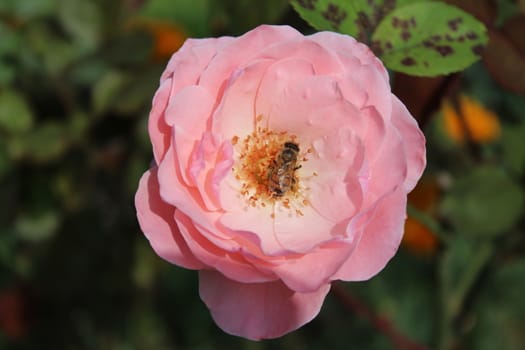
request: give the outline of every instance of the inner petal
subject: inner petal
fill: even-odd
[[[226,139],[230,139],[236,135],[245,135],[254,130],[256,121],[255,100],[262,75],[271,61],[262,59],[258,60],[246,67],[237,70],[232,73],[229,80],[225,83],[224,92],[219,106],[213,117],[212,132],[217,135],[221,135]]]
[[[310,161],[305,164],[305,172],[315,171],[316,176],[311,178],[306,184],[310,191],[309,202],[321,215],[334,223],[338,223],[353,216],[360,207],[363,200],[363,189],[360,181],[361,177],[366,176],[367,169],[364,165],[364,147],[361,140],[348,128],[337,130],[313,142],[313,150]]]

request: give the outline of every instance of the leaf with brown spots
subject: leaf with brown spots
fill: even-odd
[[[495,5],[495,1],[491,0],[443,0],[448,4],[456,6],[461,9],[469,13],[485,24],[489,25],[493,24],[496,19],[497,13],[497,6]]]
[[[369,38],[382,19],[395,8],[401,6],[417,2],[423,2],[428,0],[354,0],[350,1],[346,0],[291,0],[292,7],[299,13],[299,15],[313,27],[319,30],[330,30],[350,35],[365,43],[369,43]]]
[[[483,48],[487,41],[486,30],[483,24],[467,13],[455,7],[439,2],[422,2],[396,8],[382,20],[372,37],[375,50],[387,67],[393,70],[416,76],[435,76],[463,70],[480,58]]]

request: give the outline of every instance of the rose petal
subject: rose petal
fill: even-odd
[[[196,143],[201,140],[203,134],[206,130],[206,124],[211,113],[214,102],[213,98],[209,95],[205,89],[197,86],[190,86],[182,89],[176,95],[171,98],[166,110],[166,115],[165,119],[167,124],[172,127],[173,137],[178,160],[182,169],[186,168],[189,163],[190,157]],[[181,175],[184,182],[191,186],[196,186],[186,171],[181,171]]]
[[[164,72],[161,77],[161,82],[176,75],[176,77],[173,81],[173,89],[175,94],[181,88],[188,85],[192,85],[197,83],[202,72],[216,54],[221,49],[235,40],[235,38],[229,37],[221,37],[219,38],[193,39],[187,39],[182,46],[170,59]]]
[[[259,88],[260,80],[271,61],[267,60],[258,60],[249,66],[242,69],[236,70],[226,84],[223,97],[213,117],[212,133],[219,135],[226,140],[230,140],[235,136],[242,138],[251,133],[255,128],[255,97]]]
[[[291,134],[302,135],[307,138],[309,136],[307,131],[314,131],[309,120],[315,118],[312,112],[341,100],[341,95],[338,89],[336,81],[331,77],[324,76],[320,77],[314,76],[314,68],[309,61],[298,59],[291,59],[278,62],[269,67],[262,79],[257,95],[256,106],[256,114],[263,116],[265,125],[276,131],[286,131]],[[302,142],[309,142],[306,138],[302,140]]]
[[[207,174],[204,187],[202,188],[202,192],[207,194],[207,195],[217,208],[221,208],[220,199],[221,187],[226,177],[230,174],[233,163],[233,147],[231,143],[227,142],[223,142],[218,148],[215,161],[213,165],[211,165]]]
[[[368,115],[370,122],[368,135],[364,143],[366,146],[366,155],[368,162],[369,170],[369,178],[367,184],[364,207],[367,208],[371,205],[375,205],[375,202],[385,194],[390,192],[405,181],[407,174],[407,160],[404,151],[404,145],[399,132],[395,128],[390,125],[383,126],[384,121],[378,115],[377,111],[370,107],[362,111],[364,117]],[[378,126],[375,124],[382,124]]]
[[[404,151],[408,164],[408,171],[406,180],[404,185],[407,192],[411,191],[415,186],[422,174],[426,166],[425,143],[425,138],[418,126],[416,120],[412,117],[407,109],[404,105],[395,95],[393,98],[393,112],[392,119],[393,123],[399,131],[404,142]]]
[[[279,337],[298,328],[313,319],[319,312],[325,297],[331,287],[328,283],[315,292],[307,293],[301,293],[290,290],[280,281],[264,283],[240,283],[229,280],[217,272],[204,270],[199,272],[199,289],[201,298],[208,307],[215,322],[226,332],[230,334],[254,340],[273,338]]]
[[[312,207],[316,209],[322,216],[335,223],[339,222],[354,215],[357,209],[361,207],[363,199],[363,191],[359,177],[363,171],[364,159],[364,146],[354,133],[347,128],[334,129],[321,138],[313,142],[312,148],[313,152],[308,155],[308,160],[302,163],[302,168],[298,170],[298,174],[306,174],[305,179],[300,179],[308,189],[308,199]]]
[[[268,206],[264,208],[253,207],[246,203],[246,205],[229,211],[223,214],[219,220],[222,225],[229,230],[243,236],[254,244],[258,246],[265,255],[271,256],[287,254],[288,250],[279,242],[274,233],[274,229],[272,216],[272,209]]]
[[[212,211],[206,210],[205,204],[200,193],[195,188],[184,186],[181,182],[175,163],[172,146],[170,147],[164,160],[159,166],[159,171],[160,195],[163,200],[177,208],[183,214],[191,218],[194,223],[198,223],[201,228],[200,233],[206,232],[208,236],[205,239],[210,241],[211,244],[215,244],[231,252],[239,250],[239,245],[235,240],[249,240],[243,234],[219,225],[219,220],[223,214],[222,211]],[[211,177],[216,172],[225,173],[223,166],[229,162],[227,159],[219,162],[217,166],[211,170]],[[217,238],[221,244],[217,244]],[[231,172],[225,171],[229,174]]]
[[[206,266],[195,257],[180,234],[180,232],[174,220],[174,216],[175,208],[166,203],[160,198],[159,191],[159,186],[157,178],[157,168],[155,167],[145,173],[140,180],[138,189],[135,198],[135,204],[139,223],[142,230],[150,242],[151,246],[160,257],[174,264],[190,269],[201,269]]]
[[[271,268],[274,273],[278,275],[283,282],[291,289],[298,292],[312,292],[331,282],[331,277],[340,269],[342,265],[348,258],[354,249],[355,245],[352,238],[343,240],[336,241],[325,244],[305,254],[298,254],[295,256],[290,256],[275,262],[277,266]]]
[[[276,239],[285,250],[298,253],[310,253],[311,250],[322,243],[332,240],[337,236],[332,235],[332,229],[335,224],[321,216],[312,206],[305,206],[298,209],[293,207],[289,208],[285,207],[282,203],[276,201],[275,206],[273,224],[273,229]],[[301,213],[295,211],[300,209]]]
[[[329,50],[333,50],[348,73],[345,81],[351,80],[360,87],[359,91],[367,91],[368,97],[367,106],[374,106],[384,118],[389,119],[391,112],[390,100],[386,97],[391,95],[388,72],[380,61],[367,46],[346,35],[332,32],[319,32],[310,36],[310,39],[315,41]],[[352,100],[355,93],[352,89],[348,90],[344,88],[356,85],[348,85],[343,83],[341,89],[346,99]],[[356,65],[356,59],[361,63]]]
[[[163,81],[154,96],[148,122],[148,130],[153,148],[153,152],[156,163],[159,164],[163,159],[171,141],[171,128],[165,123],[165,109],[168,104],[171,91],[171,80]]]
[[[366,122],[360,114],[359,108],[365,103],[367,96],[364,92],[359,93],[357,86],[352,91],[351,82],[347,82],[344,87],[354,93],[350,99],[346,99],[341,90],[341,83],[333,76],[313,76],[313,66],[306,60],[292,59],[278,62],[269,67],[264,76],[257,94],[256,107],[256,114],[263,116],[264,123],[273,130],[286,132],[299,136],[300,143],[304,145],[309,144],[314,140],[325,135],[342,126],[349,126],[358,134],[366,126]]]
[[[344,128],[333,130],[321,139],[315,141],[312,147],[313,151],[308,160],[303,162],[304,168],[297,170],[300,189],[304,188],[307,204],[295,203],[292,199],[289,206],[276,202],[274,216],[274,230],[276,238],[281,245],[290,251],[309,254],[311,249],[333,239],[345,237],[346,232],[333,229],[343,221],[347,221],[354,215],[362,200],[362,191],[358,176],[363,160],[363,151],[359,141],[349,129]]]
[[[263,272],[255,267],[245,259],[239,251],[234,251],[230,252],[221,249],[215,245],[205,237],[213,236],[202,227],[197,228],[192,220],[181,212],[177,210],[175,213],[175,219],[182,235],[193,253],[204,263],[210,267],[219,271],[229,278],[236,281],[244,283],[263,282],[272,281],[277,278],[272,274]]]
[[[390,86],[387,79],[386,81],[381,71],[375,69],[371,69],[367,66],[362,66],[358,69],[348,72],[352,75],[352,79],[361,83],[362,90],[366,91],[368,97],[365,106],[370,106],[377,110],[381,117],[387,121],[390,120],[392,109],[391,97],[392,95]],[[346,91],[343,90],[344,96],[348,96]]]
[[[261,57],[269,58],[280,63],[284,60],[289,61],[307,61],[313,68],[315,75],[334,75],[343,73],[346,67],[343,66],[337,56],[333,51],[324,49],[326,48],[315,41],[309,40],[308,37],[292,41],[283,41],[269,47],[260,53]]]
[[[208,210],[201,194],[196,187],[191,187],[187,186],[181,181],[180,170],[177,165],[176,158],[173,152],[173,147],[169,147],[165,157],[158,167],[158,176],[160,196],[164,201],[170,204],[187,215],[210,231],[216,230],[214,224],[220,215],[220,212]]]
[[[204,205],[196,188],[187,186],[183,181],[178,163],[175,156],[173,146],[170,146],[163,160],[158,166],[158,179],[160,186],[160,197],[166,202],[186,213],[191,212],[197,214],[203,211]]]
[[[339,57],[343,65],[347,67],[347,71],[353,71],[355,67],[355,59],[358,59],[362,65],[374,65],[371,69],[380,71],[385,81],[388,81],[388,73],[382,63],[367,46],[357,41],[353,38],[347,35],[328,31],[324,31],[315,33],[309,36],[309,39],[317,42],[329,50],[333,50]]]
[[[196,144],[189,162],[186,166],[192,186],[197,187],[199,195],[206,209],[210,211],[221,211],[219,196],[220,192],[219,187],[225,177],[230,173],[233,162],[232,156],[233,152],[231,143],[227,142],[218,145],[215,136],[208,132],[205,132],[201,141]]]
[[[404,224],[406,216],[406,196],[404,188],[401,186],[380,200],[377,205],[362,234],[362,236],[350,258],[345,262],[337,273],[331,278],[334,280],[339,279],[347,281],[356,281],[367,280],[375,275],[384,268],[387,263],[396,253],[403,235]]]
[[[273,26],[263,25],[254,30],[250,31],[234,40],[231,44],[225,46],[218,55],[213,58],[202,73],[199,84],[214,92],[221,91],[221,87],[234,71],[246,65],[246,62],[253,62],[254,57],[258,57],[261,51],[277,43],[289,41],[299,40],[303,38],[302,34],[291,27],[287,26]]]

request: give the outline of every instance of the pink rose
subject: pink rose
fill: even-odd
[[[304,36],[291,27],[264,25],[236,38],[190,39],[174,54],[161,78],[149,118],[149,130],[156,164],[142,176],[135,199],[139,224],[157,254],[169,262],[186,268],[199,270],[200,294],[218,325],[226,332],[251,339],[274,338],[296,329],[316,316],[333,280],[356,281],[369,279],[380,271],[397,251],[403,233],[407,194],[416,184],[425,166],[425,140],[416,123],[402,103],[390,92],[387,70],[367,47],[348,36],[327,32]]]

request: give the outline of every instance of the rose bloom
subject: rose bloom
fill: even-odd
[[[135,201],[139,223],[155,252],[167,261],[185,268],[199,270],[199,293],[216,323],[226,332],[251,339],[274,338],[296,329],[316,317],[333,280],[356,281],[367,280],[379,272],[396,252],[401,241],[406,213],[407,194],[415,185],[425,168],[425,140],[416,123],[402,103],[391,93],[387,71],[369,48],[346,35],[326,32],[305,36],[288,26],[263,25],[241,36],[209,39],[190,39],[173,55],[160,79],[160,86],[154,97],[149,118],[149,128],[155,163],[141,178]]]

